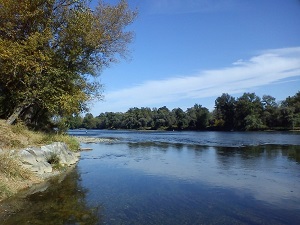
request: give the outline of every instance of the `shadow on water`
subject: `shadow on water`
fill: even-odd
[[[247,159],[264,157],[269,159],[273,159],[281,156],[286,157],[290,160],[300,163],[300,146],[284,145],[258,145],[260,146],[256,146],[234,147],[236,148],[230,147],[216,147],[218,156],[222,156],[222,158],[237,156],[244,160],[248,160]]]
[[[230,157],[238,155],[244,160],[256,157],[258,158],[263,156],[272,159],[281,156],[287,157],[291,160],[300,163],[300,145],[275,145],[269,144],[267,145],[250,146],[236,147],[221,147],[217,146],[213,148],[217,150],[217,155],[225,157]],[[127,144],[130,149],[137,150],[145,152],[150,151],[154,149],[163,152],[167,152],[168,150],[172,150],[176,149],[177,151],[181,151],[185,148],[195,152],[197,155],[199,152],[211,149],[212,147],[192,144],[173,143],[163,142],[131,142],[127,143]]]
[[[78,173],[77,169],[75,169],[67,175],[63,181],[61,177],[52,179],[48,188],[44,191],[38,191],[32,194],[22,197],[18,196],[5,202],[1,203],[2,207],[0,214],[0,220],[2,225],[30,224],[45,224],[49,225],[72,224],[81,224],[90,225],[101,224],[102,217],[100,213],[100,207],[95,207],[91,208],[87,206],[85,199],[87,191],[80,186],[80,176]]]

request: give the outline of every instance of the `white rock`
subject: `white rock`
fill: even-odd
[[[39,148],[33,147],[32,147],[21,150],[18,154],[18,158],[19,156],[23,165],[23,166],[33,172],[41,175],[45,173],[52,173],[53,171],[52,165],[47,162],[49,158],[53,154],[55,154],[59,159],[60,164],[64,165],[65,166],[69,166],[76,163],[78,161],[80,154],[71,152],[67,147],[65,143],[58,142],[48,145],[43,146]]]
[[[31,154],[28,150],[30,149],[23,149],[25,150],[21,150],[19,153],[20,158],[22,163],[30,165],[35,165],[37,162],[35,155]]]

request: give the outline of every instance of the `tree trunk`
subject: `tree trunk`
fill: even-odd
[[[17,107],[16,106],[13,112],[6,121],[6,123],[11,125],[12,124],[13,124],[23,111],[31,105],[32,104],[26,103],[28,104],[24,103],[19,104]]]

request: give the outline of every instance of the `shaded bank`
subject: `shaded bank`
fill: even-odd
[[[85,198],[87,190],[82,187],[79,183],[80,175],[76,169],[73,168],[62,176],[58,176],[49,180],[41,186],[38,186],[36,190],[34,189],[22,192],[13,198],[0,204],[0,220],[4,225],[25,224],[46,224],[50,225],[65,224],[83,224],[90,225],[99,224],[98,212],[101,208],[97,207],[89,208],[86,203]]]

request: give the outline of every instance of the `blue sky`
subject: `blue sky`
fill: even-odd
[[[166,106],[170,109],[179,107],[185,110],[197,103],[213,111],[215,99],[223,93],[227,93],[235,97],[239,97],[245,92],[254,92],[261,97],[265,94],[273,95],[278,101],[294,94],[300,90],[300,0],[151,0],[128,0],[130,7],[138,9],[139,15],[129,29],[135,32],[135,38],[129,46],[130,54],[130,60],[122,60],[101,72],[100,80],[104,87],[104,101],[95,101],[90,104],[91,113],[96,116],[103,112],[124,112],[133,107],[158,107]],[[117,0],[105,0],[113,5]]]

